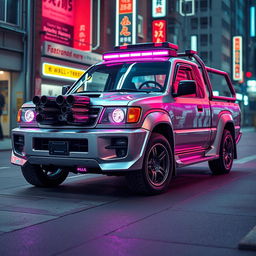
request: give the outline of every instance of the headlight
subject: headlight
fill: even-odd
[[[123,109],[117,108],[119,109],[115,109],[112,113],[111,115],[111,119],[112,119],[114,123],[123,123],[125,119],[125,113]]]
[[[32,110],[26,110],[24,114],[24,120],[25,122],[30,123],[35,119],[35,112]]]
[[[118,125],[128,123],[134,123],[138,122],[140,118],[141,110],[139,107],[107,107],[104,111],[104,112],[100,120],[99,121],[100,124],[114,124]]]
[[[99,122],[99,123],[104,124],[125,124],[126,114],[127,110],[126,108],[118,107],[108,107],[110,108],[106,108],[100,121]]]
[[[31,126],[35,127],[37,126],[36,117],[36,113],[34,109],[30,108],[23,108],[19,110],[17,116],[17,123],[21,126],[27,127],[31,127]]]

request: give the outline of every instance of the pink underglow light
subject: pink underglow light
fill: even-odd
[[[77,171],[80,172],[87,172],[87,169],[84,167],[77,167]]]
[[[157,57],[161,57],[165,56],[166,57],[171,55],[169,50],[154,50],[150,51],[142,51],[130,52],[114,53],[116,54],[111,53],[107,53],[103,55],[103,59],[105,60],[120,59],[135,57],[153,57],[151,56]]]

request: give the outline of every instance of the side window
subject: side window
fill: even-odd
[[[195,80],[194,77],[193,71],[191,67],[186,65],[178,65],[177,69],[176,76],[175,80],[173,84],[172,91],[173,93],[177,93],[178,87],[179,82],[185,80]],[[198,95],[194,94],[193,95],[189,95],[183,96],[181,97],[198,97]]]

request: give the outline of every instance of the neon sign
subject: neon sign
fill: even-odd
[[[166,15],[166,0],[153,0],[152,3],[152,17],[154,18],[165,17]]]
[[[158,43],[165,42],[166,40],[166,21],[164,20],[154,20],[152,23],[152,40],[154,43]]]
[[[233,80],[238,81],[243,80],[243,71],[242,64],[243,66],[242,43],[242,37],[240,36],[234,36],[233,39]]]
[[[73,80],[73,81],[78,79],[84,72],[84,70],[72,68],[64,66],[54,64],[50,63],[43,63],[42,67],[42,71],[43,75],[49,77],[53,77],[62,79]]]
[[[136,44],[136,0],[116,0],[116,45]]]
[[[91,51],[92,31],[92,0],[42,0],[42,30],[44,34],[41,41],[49,41],[71,47],[81,50],[86,51]]]

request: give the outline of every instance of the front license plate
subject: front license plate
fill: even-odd
[[[64,141],[49,141],[49,154],[52,155],[69,155],[69,146],[68,142]]]

